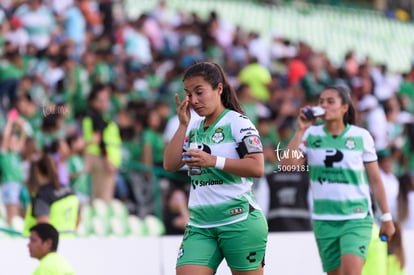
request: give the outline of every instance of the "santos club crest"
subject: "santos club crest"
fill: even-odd
[[[215,143],[219,143],[224,140],[224,136],[223,129],[221,128],[217,128],[215,131],[215,132],[212,137],[212,139]]]

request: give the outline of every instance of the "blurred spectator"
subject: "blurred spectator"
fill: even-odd
[[[402,228],[406,230],[414,230],[414,183],[412,175],[405,174],[399,178],[400,185],[398,199],[398,215],[399,215],[398,219],[401,224]]]
[[[9,20],[10,26],[10,30],[7,34],[5,38],[6,40],[7,41],[13,44],[18,47],[20,55],[21,54],[23,54],[26,50],[27,45],[29,42],[29,36],[25,29],[23,28],[22,27],[22,20],[17,17],[13,17]]]
[[[102,17],[99,11],[99,8],[98,3],[94,2],[96,1],[86,0],[77,0],[79,3],[79,8],[81,11],[86,21],[88,30],[89,30],[88,35],[95,36],[101,35],[103,31],[102,18]]]
[[[83,15],[81,11],[78,6],[78,0],[75,4],[68,5],[67,9],[63,10],[62,12],[65,28],[65,32],[68,37],[75,45],[75,49],[73,53],[73,57],[78,58],[80,57],[84,50],[85,46],[86,27],[86,23]],[[54,2],[59,2],[58,0]],[[73,0],[68,0],[71,1]]]
[[[22,4],[15,12],[15,16],[21,20],[23,26],[29,35],[30,42],[34,44],[39,51],[45,49],[50,41],[52,34],[56,27],[55,18],[51,9],[47,6],[42,4],[42,0],[28,0],[27,3]]]
[[[375,143],[376,149],[379,150],[385,149],[388,145],[387,132],[387,121],[385,113],[383,108],[379,105],[378,100],[375,96],[371,95],[365,95],[358,103],[356,107],[359,112],[363,114],[362,122],[362,126],[368,129],[374,139]]]
[[[36,137],[37,135],[36,133],[41,130],[42,120],[42,110],[39,109],[33,101],[31,95],[23,93],[18,96],[16,104],[17,109],[22,118],[27,122],[25,125],[25,131],[28,136]]]
[[[47,154],[51,154],[55,161],[58,175],[59,181],[62,186],[70,186],[70,176],[68,166],[68,159],[70,155],[70,149],[65,139],[56,139],[51,144],[47,144],[44,146],[44,150]]]
[[[182,235],[184,232],[189,218],[189,214],[187,206],[188,200],[186,193],[180,189],[171,189],[168,193],[166,197],[166,202],[165,202],[163,218],[166,231],[165,235]]]
[[[0,105],[7,109],[14,104],[17,94],[19,80],[24,74],[24,69],[21,57],[18,51],[18,48],[9,42],[7,42],[5,46],[5,57],[4,62],[0,62]]]
[[[385,149],[377,152],[379,168],[380,168],[380,173],[382,180],[384,184],[385,193],[387,198],[387,203],[391,214],[394,220],[398,220],[398,209],[397,209],[399,186],[399,182],[397,178],[393,173],[392,169],[392,165],[391,150]]]
[[[251,88],[251,92],[253,97],[258,100],[265,101],[269,100],[270,96],[270,93],[267,85],[269,85],[271,81],[271,75],[269,70],[258,62],[258,59],[254,57],[250,57],[249,64],[242,69],[239,74],[239,81],[244,84],[246,84]]]
[[[23,187],[24,183],[22,162],[20,154],[25,144],[25,132],[23,126],[23,121],[18,116],[16,109],[14,109],[8,114],[7,122],[3,130],[0,156],[1,178],[1,182],[2,186],[1,190],[2,200],[4,202],[6,209],[6,220],[9,225],[11,225],[12,218],[20,215],[20,207],[25,204],[21,200],[21,195],[23,192]]]
[[[70,155],[68,159],[68,167],[70,179],[70,185],[73,189],[78,197],[80,205],[85,205],[89,204],[90,200],[91,192],[90,181],[88,175],[85,170],[85,165],[83,155],[85,148],[85,142],[82,136],[78,134],[73,134],[68,136],[66,140],[70,150]]]
[[[405,74],[402,74],[403,79],[400,86],[397,94],[398,96],[401,100],[402,104],[402,108],[412,114],[414,114],[414,81],[410,80],[407,73],[403,73]]]
[[[109,92],[106,86],[99,84],[94,86],[88,98],[89,106],[87,114],[82,123],[84,138],[87,143],[85,161],[86,171],[91,172],[92,186],[92,199],[99,198],[108,203],[113,199],[115,188],[115,180],[117,173],[117,169],[120,165],[122,160],[121,151],[121,139],[118,127],[115,122],[110,120],[106,113],[109,108]]]
[[[69,186],[62,186],[59,181],[59,178],[55,162],[52,156],[44,153],[39,159],[31,164],[29,178],[27,182],[27,186],[31,197],[31,203],[26,212],[25,222],[23,235],[28,237],[30,228],[37,223],[50,223],[58,230],[62,237],[73,238],[78,222],[78,216],[79,202]]]
[[[315,102],[319,96],[319,94],[323,89],[332,84],[331,80],[324,66],[323,62],[323,58],[321,54],[316,54],[311,56],[309,60],[309,64],[308,66],[309,70],[305,76],[301,80],[301,85],[305,92],[305,97],[306,101],[311,102]]]

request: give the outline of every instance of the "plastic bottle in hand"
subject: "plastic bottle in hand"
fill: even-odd
[[[192,176],[201,175],[201,167],[197,166],[189,166],[188,173],[189,176]],[[193,143],[190,143],[189,149],[193,149],[198,150],[198,144],[195,142],[191,142]]]

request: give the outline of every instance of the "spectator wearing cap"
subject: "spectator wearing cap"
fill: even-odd
[[[10,29],[7,33],[5,39],[6,37],[6,41],[8,41],[17,47],[18,47],[19,51],[21,54],[25,53],[26,48],[28,43],[29,43],[29,36],[27,32],[23,27],[22,29],[22,21],[20,18],[13,16],[9,21]]]

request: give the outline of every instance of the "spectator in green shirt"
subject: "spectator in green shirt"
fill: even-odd
[[[2,199],[6,208],[6,217],[8,224],[11,224],[12,218],[19,215],[20,209],[20,198],[23,188],[23,173],[22,161],[20,155],[20,153],[25,143],[25,133],[23,127],[23,120],[19,119],[17,112],[14,108],[9,114],[5,128],[3,130],[3,137],[1,145],[0,159],[1,179],[2,188],[1,191]],[[12,128],[17,128],[17,131],[16,131]]]
[[[28,246],[31,257],[39,260],[40,262],[32,275],[75,275],[75,272],[71,265],[67,261],[67,260],[57,253],[58,246],[59,240],[59,234],[57,230],[50,224],[46,223],[40,223],[30,228],[30,236]]]
[[[0,100],[5,96],[7,97],[8,101],[5,107],[7,108],[13,105],[16,98],[19,80],[24,74],[24,71],[21,58],[17,47],[13,46],[6,45],[5,50],[4,57],[4,62],[0,62]]]

